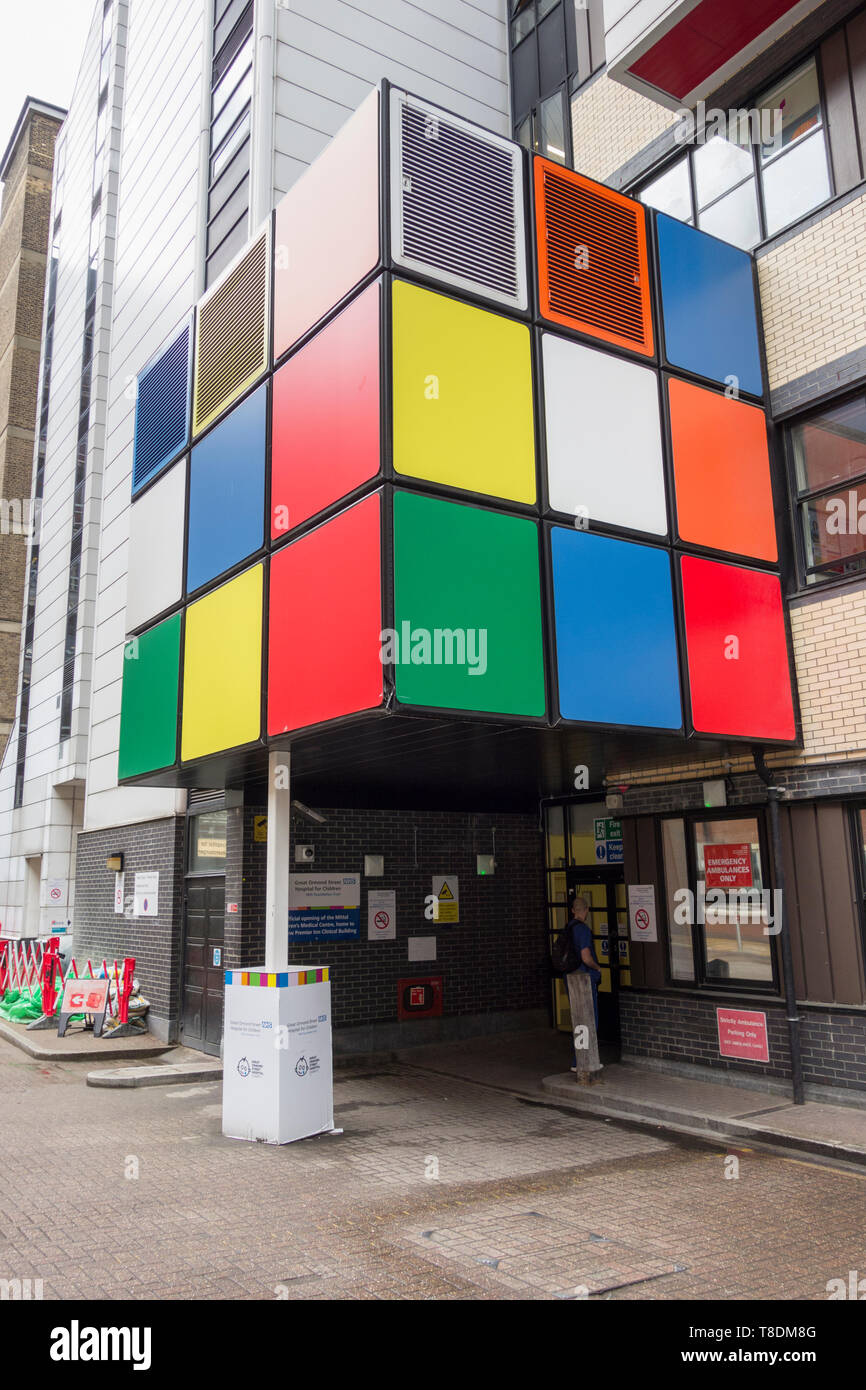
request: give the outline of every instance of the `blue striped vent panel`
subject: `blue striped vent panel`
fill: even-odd
[[[191,326],[188,322],[168,348],[138,378],[133,460],[132,490],[134,495],[184,448],[188,440],[190,407],[190,356]]]

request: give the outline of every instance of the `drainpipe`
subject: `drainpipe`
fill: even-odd
[[[805,1104],[802,1069],[800,1021],[797,1010],[792,954],[787,912],[779,812],[779,804],[784,794],[783,789],[772,784],[772,776],[765,763],[763,747],[754,745],[752,752],[757,774],[766,787],[770,814],[770,826],[776,885],[779,890],[779,902],[781,906],[780,939],[783,978],[789,1039],[793,1104],[801,1105]]]

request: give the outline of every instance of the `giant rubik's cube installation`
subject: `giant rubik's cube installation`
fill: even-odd
[[[781,592],[753,264],[747,254],[383,83],[364,103],[138,378],[119,777],[123,780],[166,780],[338,721],[387,718],[408,710],[538,725],[579,724],[769,741],[796,737],[789,645]]]

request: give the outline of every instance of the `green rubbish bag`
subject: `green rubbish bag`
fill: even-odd
[[[29,1022],[42,1016],[41,987],[37,989],[8,990],[0,1004],[0,1018],[13,1022]]]

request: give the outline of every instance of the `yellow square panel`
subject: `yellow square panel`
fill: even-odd
[[[187,609],[184,654],[181,759],[187,761],[253,742],[261,733],[261,686],[263,567],[258,564],[194,603]]]
[[[395,473],[531,505],[536,501],[536,491],[530,330],[527,325],[398,280],[393,286],[393,457]]]

